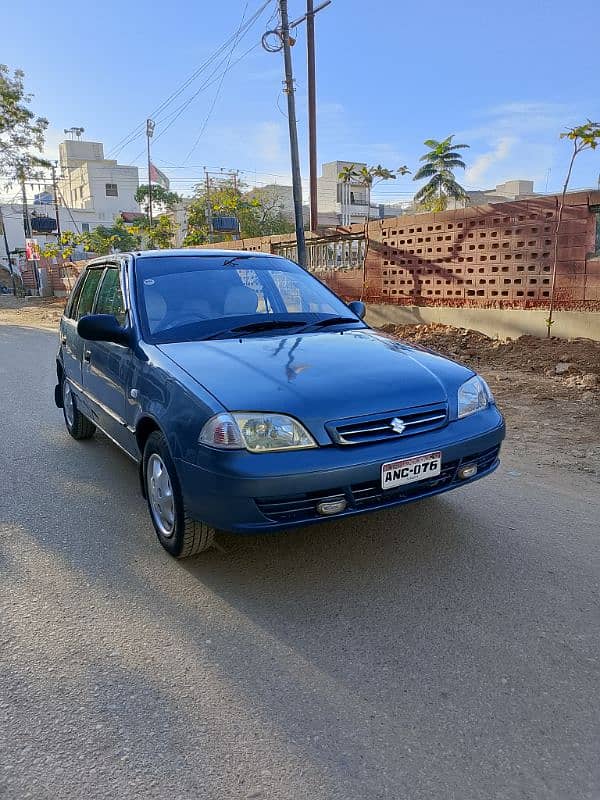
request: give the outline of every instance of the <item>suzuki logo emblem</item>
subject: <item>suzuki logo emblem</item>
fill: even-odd
[[[390,426],[394,432],[398,434],[402,434],[406,428],[406,424],[402,419],[395,417],[390,422]]]

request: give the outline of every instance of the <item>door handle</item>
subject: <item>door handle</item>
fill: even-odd
[[[84,360],[85,361],[89,363],[91,360],[91,351],[86,349],[84,352],[83,356]]]

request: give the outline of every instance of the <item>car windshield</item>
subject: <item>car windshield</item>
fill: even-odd
[[[136,258],[136,281],[138,304],[145,339],[154,343],[223,338],[244,335],[277,335],[283,332],[306,327],[315,330],[322,326],[326,330],[337,326],[365,326],[330,290],[293,262],[277,257],[238,255],[234,252],[230,255],[188,255],[143,256]]]

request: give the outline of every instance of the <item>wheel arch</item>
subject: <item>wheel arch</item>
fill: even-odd
[[[148,415],[144,415],[136,422],[135,435],[136,441],[140,452],[139,469],[139,475],[140,489],[143,497],[146,497],[146,493],[144,477],[144,461],[143,456],[146,443],[149,437],[154,431],[158,431],[164,434],[164,432],[154,417]]]

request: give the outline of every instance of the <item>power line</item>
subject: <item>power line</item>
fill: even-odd
[[[196,148],[205,130],[214,109],[222,88],[225,76],[228,72],[232,56],[239,41],[239,36],[248,7],[248,0],[247,0],[242,16],[242,22],[237,32],[237,36],[233,43],[223,72],[219,81],[212,103],[200,129],[198,135],[186,157],[184,163],[188,162],[192,154]]]
[[[155,118],[189,87],[203,71],[207,69],[235,39],[240,39],[250,28],[266,8],[274,0],[266,0],[261,5],[251,16],[246,23],[241,26],[223,43],[167,98],[147,116]],[[145,122],[138,125],[124,137],[109,151],[108,155],[117,155],[129,144],[143,134],[145,127]]]
[[[198,95],[203,90],[219,80],[219,76],[210,80],[205,83],[187,100],[175,110],[166,126],[165,125],[154,139],[157,140],[168,131],[169,128],[171,127]],[[259,47],[260,43],[255,43],[238,58],[230,64],[228,71],[234,67],[253,50]],[[131,160],[133,164],[144,154],[144,149]],[[166,117],[161,121],[163,122],[169,117]],[[215,70],[210,76],[214,75]]]

